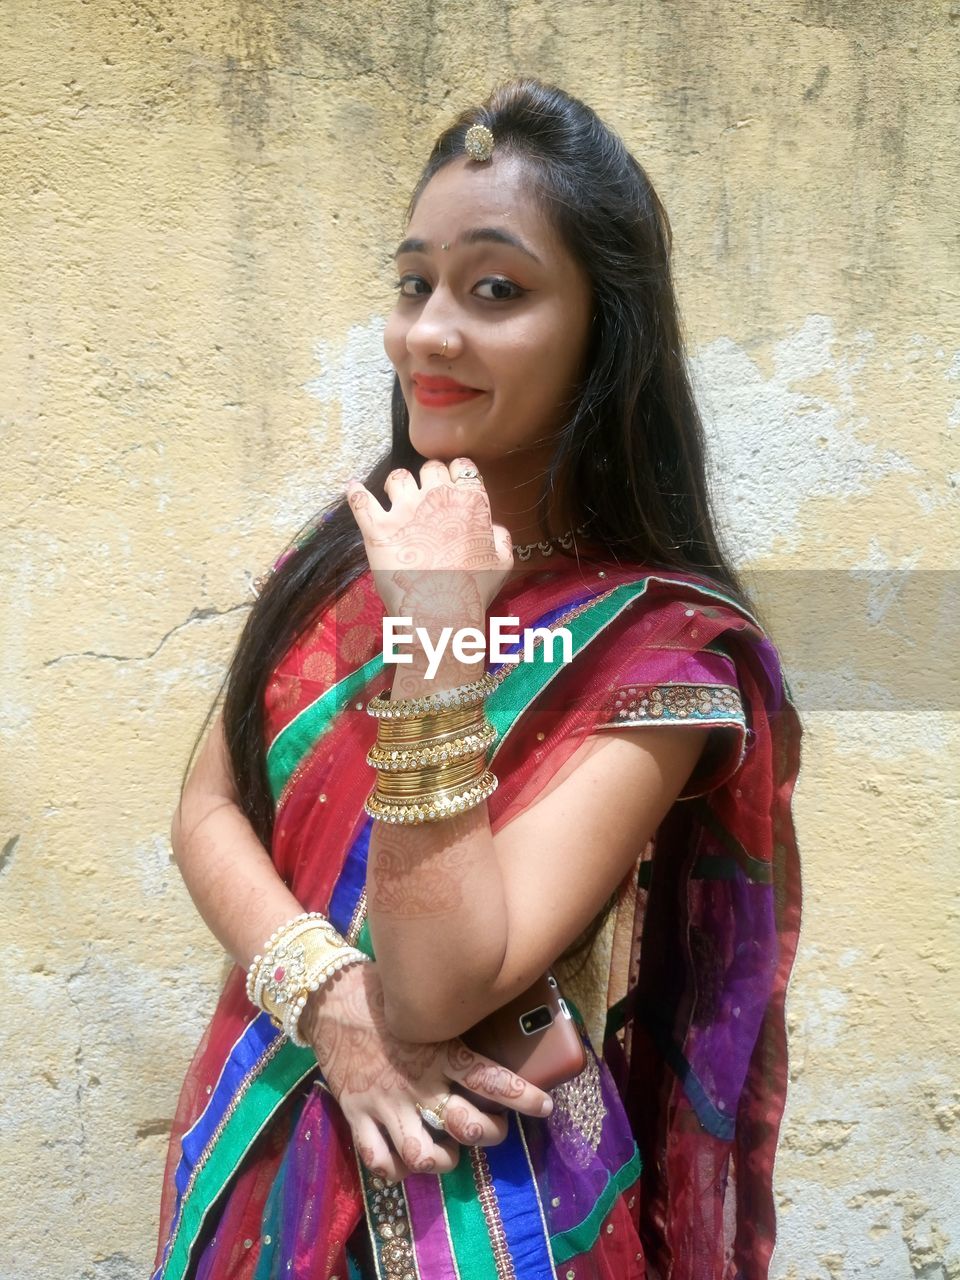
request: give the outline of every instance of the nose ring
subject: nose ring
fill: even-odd
[[[445,357],[446,355],[448,344],[448,340],[445,336],[442,346],[440,354],[441,358]]]

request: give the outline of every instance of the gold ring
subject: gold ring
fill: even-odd
[[[422,1121],[431,1128],[440,1132],[446,1132],[446,1127],[443,1118],[443,1113],[452,1096],[449,1092],[433,1107],[425,1107],[419,1101],[414,1104]]]
[[[440,354],[441,358],[445,357],[446,355],[448,344],[448,340],[445,336],[442,346]]]

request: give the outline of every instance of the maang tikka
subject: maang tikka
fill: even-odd
[[[464,139],[464,149],[469,157],[478,162],[484,162],[490,160],[494,147],[494,139],[491,130],[483,124],[475,124],[468,129]]]

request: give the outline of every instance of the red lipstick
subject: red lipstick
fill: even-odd
[[[415,398],[423,407],[442,408],[460,404],[484,394],[481,390],[469,387],[448,377],[416,373],[412,377]]]

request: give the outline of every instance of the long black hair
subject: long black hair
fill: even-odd
[[[592,279],[594,316],[583,380],[544,474],[537,509],[542,529],[554,534],[586,522],[590,539],[619,561],[704,574],[743,602],[747,597],[716,535],[708,491],[703,428],[688,376],[670,265],[671,233],[668,216],[647,175],[616,134],[583,101],[532,78],[520,78],[499,87],[481,106],[466,111],[438,138],[411,198],[408,218],[430,178],[464,152],[465,133],[473,124],[485,124],[493,133],[497,152],[522,158],[538,199],[568,248]],[[243,809],[263,842],[270,845],[273,807],[266,775],[263,698],[271,670],[310,620],[366,568],[365,546],[345,497],[339,497],[320,513],[313,528],[270,579],[248,617],[227,676],[223,726]],[[426,459],[410,445],[408,408],[394,379],[391,444],[364,479],[365,486],[388,507],[383,483],[393,468],[406,467],[416,474]]]

